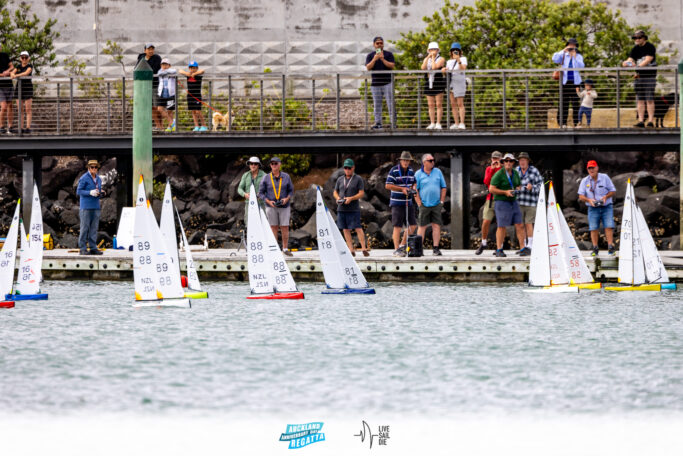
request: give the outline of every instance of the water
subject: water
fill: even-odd
[[[0,312],[0,415],[11,417],[116,416],[268,416],[345,417],[384,416],[447,420],[467,416],[556,416],[578,421],[603,417],[683,417],[683,309],[678,292],[628,293],[589,292],[576,295],[528,295],[518,284],[378,284],[377,295],[320,296],[320,284],[300,284],[307,297],[301,301],[252,301],[244,299],[248,286],[242,283],[206,283],[211,299],[193,301],[193,309],[132,309],[132,282],[47,282],[43,288],[50,294],[49,302],[17,303],[17,308]]]

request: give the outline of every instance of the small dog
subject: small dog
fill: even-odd
[[[227,132],[229,130],[231,113],[228,112],[224,115],[219,112],[214,112],[212,118],[212,131],[217,131],[218,127],[222,125]]]
[[[655,118],[655,126],[659,128],[663,127],[663,121],[670,108],[674,107],[675,103],[675,93],[668,93],[670,94],[659,96],[655,96],[654,102],[655,104],[654,116]]]

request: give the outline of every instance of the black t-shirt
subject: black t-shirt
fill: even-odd
[[[364,190],[364,182],[362,178],[355,173],[350,179],[347,179],[345,175],[339,177],[336,183],[335,188],[340,198],[348,197],[352,197],[358,194],[360,190]],[[347,204],[338,204],[337,212],[351,212],[360,211],[360,207],[359,200],[355,200]]]
[[[382,86],[391,83],[391,74],[372,74],[372,81],[371,86]],[[391,69],[386,67],[382,61],[378,59],[375,63],[373,67],[370,71],[386,71]],[[391,52],[384,50],[384,59],[388,62],[394,63],[395,62],[393,54]],[[374,51],[369,53],[366,57],[366,66],[374,57],[377,51]]]
[[[635,45],[628,56],[633,59],[637,64],[641,62],[644,57],[648,56],[652,56],[653,58],[652,62],[648,65],[651,67],[656,67],[656,49],[654,45],[647,41],[643,46]],[[656,77],[657,71],[656,69],[649,69],[647,70],[638,70],[637,72],[640,77]]]
[[[35,70],[34,70],[33,64],[29,63],[28,64],[17,67],[17,74],[19,74],[24,73],[29,67],[33,70],[30,75],[22,77],[22,86],[29,85],[33,86],[32,85],[32,79],[31,79]]]
[[[6,71],[9,67],[10,63],[10,59],[8,54],[4,52],[0,52],[0,73]],[[9,78],[7,79],[0,79],[0,87],[5,88],[12,88],[12,82]]]
[[[187,76],[187,90],[189,94],[197,98],[201,98],[201,87],[203,75],[196,75],[194,76]]]
[[[155,76],[161,69],[161,59],[160,55],[154,54],[147,62],[150,66],[152,70]],[[153,87],[157,87],[159,82],[159,78],[153,78]],[[143,54],[139,54],[137,60],[138,62],[146,57],[146,54],[142,53]],[[155,92],[156,94],[156,89]]]

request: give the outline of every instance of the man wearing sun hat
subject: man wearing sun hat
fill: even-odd
[[[402,257],[407,255],[406,248],[408,234],[413,234],[417,227],[416,211],[415,209],[416,205],[413,199],[416,184],[414,172],[410,166],[413,161],[412,154],[408,151],[402,151],[399,160],[399,164],[391,168],[387,177],[385,184],[385,188],[391,191],[390,198],[390,205],[392,216],[393,231],[392,236],[395,250],[393,255]],[[401,240],[401,230],[406,224],[409,228],[404,232],[402,243]]]
[[[498,228],[496,234],[497,249],[494,254],[497,257],[506,257],[503,247],[506,235],[506,228],[514,224],[519,244],[521,256],[526,256],[530,254],[530,250],[525,250],[525,235],[522,214],[518,201],[516,199],[516,191],[521,190],[521,179],[519,173],[513,168],[516,160],[513,154],[507,152],[502,159],[503,166],[492,178],[489,190],[494,196],[495,204],[495,211]]]
[[[518,254],[530,254],[533,243],[533,226],[535,222],[536,210],[540,192],[543,187],[544,181],[538,169],[532,165],[530,155],[526,152],[520,152],[518,156],[519,165],[516,169],[521,179],[521,189],[517,196],[523,218],[523,222],[525,226],[526,238],[526,245]]]
[[[598,163],[594,160],[590,160],[587,164],[588,175],[580,182],[578,193],[580,201],[585,202],[588,210],[588,215],[589,227],[592,244],[592,250],[591,255],[596,257],[599,253],[598,245],[599,237],[599,227],[602,222],[608,244],[608,251],[609,255],[615,255],[615,249],[613,243],[614,220],[613,211],[613,202],[612,198],[616,193],[616,189],[610,178],[605,174],[599,173]]]
[[[87,162],[88,171],[81,176],[78,182],[77,189],[77,193],[80,199],[80,207],[79,211],[80,221],[79,246],[80,255],[101,255],[102,253],[97,246],[97,236],[100,214],[100,198],[106,195],[102,188],[102,182],[98,172],[100,166],[98,161],[93,159]],[[90,248],[89,253],[87,249],[88,244]]]
[[[265,173],[261,168],[261,163],[258,157],[252,156],[247,162],[248,168],[250,169],[243,174],[237,190],[239,195],[245,198],[245,210],[244,223],[247,224],[248,216],[248,203],[250,196],[251,185],[253,184],[254,188],[257,193]],[[265,205],[262,200],[258,200],[260,208],[265,210]]]

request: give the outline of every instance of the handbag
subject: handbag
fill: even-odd
[[[557,70],[555,70],[552,74],[552,79],[555,80],[559,80],[561,75],[561,70],[559,69]],[[563,55],[562,61],[564,62],[564,58],[565,54],[564,52]],[[561,64],[559,68],[563,68]]]

